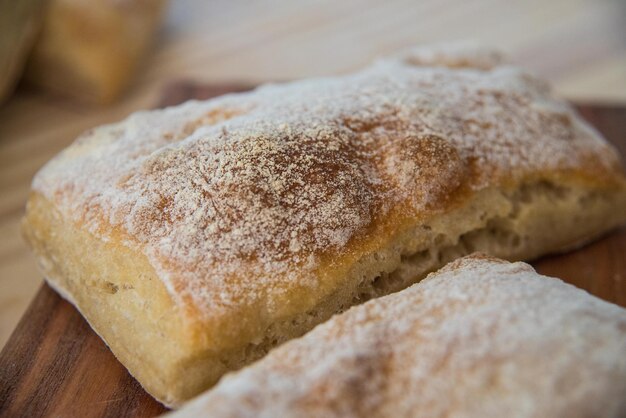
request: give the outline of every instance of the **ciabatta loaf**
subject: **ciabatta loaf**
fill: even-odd
[[[253,91],[161,110],[136,113],[124,121],[88,131],[44,167],[35,177],[23,227],[49,283],[77,307],[125,366],[153,396],[169,405],[177,405],[215,383],[223,373],[247,365],[275,346],[306,331],[352,305],[405,288],[451,260],[477,250],[508,259],[526,259],[579,245],[625,221],[626,183],[617,152],[566,103],[552,97],[546,84],[519,68],[505,64],[497,53],[479,48],[425,48],[390,58],[352,75],[265,86]]]
[[[559,280],[539,275],[528,265],[520,262],[514,264],[481,256],[471,256],[453,262],[422,282],[400,292],[374,300],[334,317],[304,336],[281,346],[253,365],[223,378],[216,387],[173,414],[171,418],[324,417],[425,417],[528,418],[623,417],[626,412],[626,310],[603,301]]]

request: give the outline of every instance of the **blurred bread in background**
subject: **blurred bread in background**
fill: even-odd
[[[26,80],[30,83],[51,91],[83,101],[97,103],[108,103],[118,97],[129,83],[143,56],[150,45],[162,16],[165,4],[165,0],[50,0],[39,40],[35,45],[26,70]]]
[[[0,103],[4,102],[13,91],[21,75],[29,53],[39,31],[44,7],[45,0],[0,0]]]
[[[124,92],[150,46],[160,24],[166,4],[166,0],[47,0],[45,5],[41,27],[27,62],[24,77],[29,84],[79,101],[100,104],[110,103]],[[22,39],[34,31],[24,11],[21,21],[14,22],[12,27],[5,29],[14,39],[23,32]],[[33,9],[43,1],[23,0],[19,7],[26,9],[30,4]],[[19,74],[19,59],[14,58],[15,66],[14,72]],[[3,8],[18,7],[4,5],[10,1],[2,0]],[[28,50],[25,38],[23,51]]]

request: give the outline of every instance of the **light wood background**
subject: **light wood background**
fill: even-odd
[[[40,166],[87,128],[119,119],[134,110],[153,106],[165,85],[177,80],[190,79],[202,82],[283,80],[292,78],[348,72],[365,64],[375,57],[413,44],[469,38],[486,42],[503,48],[518,62],[551,80],[558,94],[575,100],[626,102],[626,2],[622,0],[475,0],[302,0],[253,1],[249,0],[171,0],[171,7],[153,52],[147,60],[132,89],[117,104],[104,108],[87,107],[38,93],[22,86],[11,100],[0,108],[0,348],[4,343],[42,280],[19,234],[19,223],[31,178]]]

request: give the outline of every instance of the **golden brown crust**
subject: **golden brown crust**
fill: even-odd
[[[106,240],[113,228],[146,253],[176,300],[194,305],[199,314],[210,316],[234,304],[239,297],[263,297],[266,290],[308,275],[313,287],[319,258],[332,253],[342,255],[352,242],[380,227],[446,210],[456,198],[490,186],[514,187],[529,180],[554,179],[586,180],[600,187],[625,187],[617,153],[594,133],[565,103],[552,99],[543,83],[516,68],[501,65],[485,71],[471,68],[418,67],[393,59],[351,76],[265,87],[253,92],[161,111],[136,114],[125,122],[91,131],[44,168],[35,178],[34,187],[67,214]],[[238,280],[243,275],[255,276],[257,280]]]
[[[51,233],[61,240],[80,234],[86,242],[103,242],[122,247],[143,260],[170,298],[168,311],[179,318],[188,334],[172,337],[188,350],[171,363],[171,376],[179,376],[195,362],[221,362],[222,367],[202,383],[212,382],[226,369],[238,368],[280,342],[298,335],[352,304],[403,288],[453,258],[478,249],[511,259],[532,257],[586,240],[625,220],[626,185],[615,150],[577,116],[567,104],[551,98],[546,85],[520,70],[501,64],[488,52],[439,52],[432,56],[420,49],[349,76],[262,87],[258,91],[133,115],[123,122],[89,131],[47,165],[35,178],[25,225],[35,232],[50,222],[48,210],[59,214],[68,235]],[[68,252],[53,257],[34,232],[29,238],[53,273],[55,264],[75,264],[77,285],[72,292],[89,292],[81,283],[94,275]],[[201,385],[189,378],[191,387],[170,392],[171,380],[152,392],[169,403],[179,403]],[[114,351],[133,341],[101,331]],[[149,311],[152,296],[148,288],[139,296]],[[49,276],[61,289],[64,277]],[[92,324],[99,321],[99,314],[87,318]],[[111,273],[103,266],[97,274]],[[437,66],[434,59],[452,67]]]
[[[617,417],[626,413],[626,310],[605,302],[558,280],[539,275],[526,263],[511,263],[485,256],[472,256],[455,261],[411,288],[364,304],[332,318],[303,337],[282,345],[252,366],[227,376],[213,389],[187,404],[171,417],[409,417]]]

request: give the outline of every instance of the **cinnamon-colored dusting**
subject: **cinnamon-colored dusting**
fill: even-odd
[[[341,256],[354,240],[393,214],[409,217],[441,209],[458,190],[472,191],[510,181],[521,181],[532,173],[563,171],[610,177],[620,170],[617,154],[563,102],[552,98],[545,84],[518,68],[502,64],[499,55],[487,49],[439,50],[419,49],[378,63],[353,75],[264,86],[250,93],[234,94],[203,102],[189,102],[177,107],[134,114],[122,122],[89,131],[44,167],[35,178],[33,188],[52,200],[62,213],[87,226],[91,232],[106,240],[114,232],[125,237],[125,244],[143,250],[177,302],[190,300],[204,314],[228,308],[247,298],[257,299],[297,281],[300,286],[317,286],[315,271],[321,256]]]

